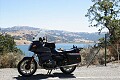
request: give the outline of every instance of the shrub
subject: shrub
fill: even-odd
[[[0,68],[10,68],[17,67],[18,62],[22,59],[23,55],[24,56],[22,51],[16,47],[16,43],[14,42],[14,38],[9,35],[5,35],[7,34],[3,35],[0,35]]]
[[[79,52],[81,53],[82,65],[88,65],[90,61],[92,60],[91,65],[92,64],[99,65],[97,64],[102,65],[104,64],[104,62],[105,58],[104,60],[105,52],[104,48],[101,48],[98,54],[95,53],[97,53],[98,49],[99,48],[85,48],[87,49],[83,49]],[[115,60],[115,58],[110,52],[108,48],[107,51],[107,60],[106,58],[107,62],[111,62],[111,61]],[[92,59],[95,54],[97,55],[95,56],[93,60]]]
[[[22,59],[23,56],[21,54],[17,53],[16,53],[10,52],[12,53],[6,53],[0,56],[0,68],[13,68],[17,67],[18,62]]]

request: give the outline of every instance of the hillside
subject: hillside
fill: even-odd
[[[48,40],[49,42],[64,43],[82,43],[80,42],[85,43],[87,43],[97,41],[99,38],[104,37],[104,33],[101,33],[101,35],[98,35],[98,33],[94,33],[78,32],[72,32],[57,30],[46,30],[38,28],[31,27],[27,26],[13,26],[15,27],[7,28],[3,28],[2,27],[1,32],[5,34],[6,33],[14,37],[15,41],[17,41],[17,43],[22,42],[25,44],[31,43],[29,42],[33,40],[33,36],[34,38],[39,32],[44,33],[45,31]]]

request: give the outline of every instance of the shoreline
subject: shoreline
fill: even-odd
[[[32,42],[31,41],[23,40],[14,40],[17,46],[18,45],[30,45]]]
[[[32,42],[33,41],[21,40],[14,40],[17,46],[18,45],[30,45]],[[60,42],[56,43],[58,42],[49,42],[49,43],[62,44],[94,44],[94,42],[78,42],[80,43],[76,42],[69,42],[63,43],[65,42],[61,43],[63,42],[58,43]]]

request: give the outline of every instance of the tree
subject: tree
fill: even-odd
[[[113,29],[111,31],[110,41],[113,43],[115,43],[117,40],[117,44],[120,40],[120,20],[112,20],[110,24],[111,27],[112,25]]]
[[[22,59],[23,55],[23,52],[19,49],[16,47],[16,43],[14,42],[14,38],[7,34],[0,34],[0,68],[4,68],[8,67],[6,68],[10,67],[9,68],[13,67],[17,67],[18,62]]]
[[[0,36],[0,52],[2,53],[6,52],[4,53],[11,52],[20,52],[22,55],[22,51],[20,50],[16,47],[16,43],[14,42],[14,38],[7,34],[2,35],[1,33]]]
[[[120,0],[91,0],[94,4],[91,6],[90,7],[88,10],[87,14],[85,16],[89,18],[90,24],[90,26],[95,27],[99,27],[99,31],[101,32],[104,28],[107,28],[109,30],[110,36],[110,40],[120,40]]]

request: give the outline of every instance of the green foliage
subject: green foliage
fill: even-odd
[[[88,10],[87,14],[85,16],[89,18],[90,24],[90,26],[95,27],[99,27],[99,29],[100,33],[102,29],[106,28],[108,29],[110,34],[112,35],[110,36],[111,40],[113,39],[117,39],[117,41],[120,36],[119,33],[120,35],[120,0],[92,0],[93,4]]]
[[[18,62],[22,59],[23,53],[21,50],[16,47],[16,43],[15,43],[13,38],[9,35],[5,34],[7,35],[0,35],[0,68],[7,68],[5,67],[9,68],[13,67],[17,67]]]
[[[111,33],[111,41],[117,40],[118,42],[120,39],[120,20],[112,20],[109,25],[110,26],[112,26]]]
[[[11,36],[16,40],[21,40],[19,39],[23,37],[19,36]]]
[[[9,35],[5,34],[7,35],[0,35],[0,52],[3,52],[1,53],[6,52],[14,52],[17,48],[16,47],[16,43],[15,43],[13,38]]]
[[[101,38],[97,41],[99,41],[98,46],[99,47],[104,47],[105,43],[104,45],[105,41],[104,37],[102,38]]]

